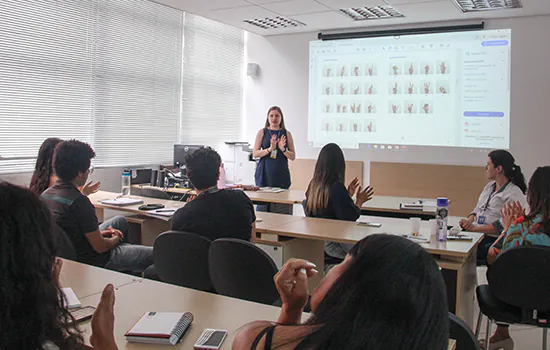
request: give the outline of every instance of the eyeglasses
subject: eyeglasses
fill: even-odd
[[[92,175],[95,169],[94,166],[90,166],[88,170],[88,175]]]

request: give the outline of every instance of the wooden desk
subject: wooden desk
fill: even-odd
[[[420,198],[384,196],[377,196],[375,195],[372,200],[364,204],[361,209],[364,215],[369,215],[397,217],[421,217],[424,219],[431,219],[435,214],[435,209],[419,210],[404,210],[400,209],[400,203],[411,203],[419,200]],[[305,198],[305,191],[291,189],[278,193],[273,193],[257,191],[244,191],[254,203],[263,203],[294,204],[301,204]],[[183,194],[188,193],[193,190],[180,188],[168,188],[166,191],[170,193]],[[150,188],[163,189],[159,187],[153,187],[149,185],[131,185],[134,189]],[[426,201],[435,202],[435,199],[426,199]]]
[[[256,212],[257,221],[256,222],[256,232],[261,234],[262,233],[266,234],[268,230],[279,226],[303,219],[303,217],[291,215],[278,214],[274,213],[264,212]]]
[[[139,199],[143,201],[143,203],[139,204],[123,206],[108,205],[101,203],[102,200],[113,199],[121,194],[111,192],[103,191],[99,191],[95,193],[88,196],[93,205],[97,208],[102,209],[109,209],[113,210],[122,211],[129,213],[144,215],[148,215],[147,211],[140,210],[138,209],[141,205],[146,204],[162,204],[167,207],[176,208],[182,208],[185,204],[184,202],[174,201],[165,199],[161,199],[137,196],[131,195],[131,198]]]
[[[107,205],[100,202],[103,200],[116,198],[119,194],[105,191],[99,191],[89,196],[92,203],[95,207],[97,216],[102,221],[104,217],[104,210],[107,209],[137,215],[139,215],[138,219],[141,232],[140,243],[149,246],[153,246],[155,238],[161,233],[170,230],[171,226],[171,218],[166,218],[160,219],[156,217],[149,212],[137,209],[144,204],[162,204],[169,208],[174,208],[178,209],[184,206],[184,202],[136,196],[132,195],[131,198],[139,199],[144,202],[141,204],[122,206]],[[133,221],[129,217],[129,222]]]
[[[395,214],[401,217],[422,217],[423,219],[435,217],[435,208],[427,208],[424,210],[414,210],[400,209],[400,203],[410,203],[417,202],[420,198],[386,196],[379,196],[375,195],[372,199],[364,204],[361,209],[363,215],[368,215],[385,216],[382,214]],[[423,199],[424,201],[436,203],[436,199]]]
[[[181,343],[171,348],[178,349],[193,349],[193,345],[205,328],[216,328],[228,330],[228,334],[220,349],[231,349],[231,345],[238,329],[245,324],[255,320],[265,320],[276,321],[280,312],[280,308],[250,302],[198,291],[149,280],[144,280],[130,285],[126,285],[116,290],[115,315],[115,339],[119,349],[168,349],[163,345],[128,343],[124,336],[125,332],[133,326],[142,314],[149,311],[168,312],[193,312],[194,320],[191,327]],[[80,299],[83,305],[97,305],[100,299],[100,295],[95,295]],[[91,333],[91,321],[86,321],[82,326],[87,344]]]
[[[142,279],[134,276],[108,270],[64,259],[60,277],[60,283],[62,287],[71,287],[79,299],[87,297],[96,294],[101,293],[106,285],[110,283],[117,287],[119,287],[130,284]]]
[[[280,313],[280,308],[231,298],[148,280],[139,280],[118,287],[115,292],[115,325],[114,329],[115,339],[119,349],[141,349],[162,350],[168,347],[163,345],[131,343],[127,342],[124,336],[125,332],[132,327],[142,314],[149,311],[168,312],[192,312],[194,316],[194,321],[181,343],[169,348],[180,349],[192,349],[195,342],[205,328],[215,328],[228,330],[228,334],[221,348],[229,350],[239,328],[252,321],[261,320],[276,321]],[[88,305],[97,306],[100,299],[100,293],[84,297],[78,296],[84,306]],[[91,334],[91,321],[86,321],[81,324],[86,344],[89,345],[89,338]],[[66,274],[69,279],[74,278],[73,274],[82,272],[88,274],[85,270],[94,268],[90,266],[80,264],[79,270],[67,270]],[[115,280],[115,272],[100,269],[101,281]],[[448,350],[454,350],[456,342],[450,339]],[[87,280],[86,283],[97,285],[94,280]],[[304,314],[302,321],[306,321],[310,314]]]
[[[383,233],[399,235],[409,234],[411,226],[410,221],[406,219],[371,217],[365,217],[367,221],[378,222],[383,225],[379,228],[358,225],[353,222],[314,218],[305,218],[285,223],[279,224],[272,218],[272,225],[264,228],[266,233],[277,235],[282,238],[293,238],[294,245],[303,247],[302,250],[293,252],[298,257],[307,259],[319,266],[323,266],[324,256],[324,242],[327,241],[352,244],[369,235]],[[484,235],[477,233],[467,233],[473,237],[473,241],[456,241],[440,242],[436,241],[435,236],[430,236],[429,222],[423,221],[421,225],[420,235],[426,238],[430,237],[430,242],[419,244],[431,254],[442,269],[453,271],[452,282],[447,284],[449,287],[448,292],[450,307],[471,326],[473,325],[473,315],[476,278],[476,247]],[[312,281],[312,288],[323,277],[319,274],[318,279]],[[451,222],[459,220],[457,218],[453,218]],[[452,303],[451,299],[457,301]]]
[[[259,191],[244,191],[248,196],[254,203],[266,203],[291,204],[300,204],[305,198],[304,191],[300,190],[294,190],[286,190],[282,192],[276,193],[267,192]],[[169,193],[181,194],[185,194],[194,191],[190,189],[180,188],[169,188],[165,191]],[[132,185],[132,188],[139,189],[145,189],[149,188],[160,189],[162,190],[162,188],[148,185]]]

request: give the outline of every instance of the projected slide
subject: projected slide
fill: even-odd
[[[321,146],[329,142],[335,142],[346,148],[356,148],[361,144],[381,144],[478,148],[509,148],[510,122],[510,64],[511,30],[485,31],[463,32],[330,41],[311,41],[310,46],[310,71],[308,141],[315,146]]]

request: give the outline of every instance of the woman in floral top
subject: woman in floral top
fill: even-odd
[[[501,252],[515,247],[539,245],[544,246],[550,246],[550,166],[545,166],[537,169],[530,180],[527,193],[527,202],[530,208],[529,215],[526,215],[524,210],[518,202],[506,204],[501,212],[504,229],[498,240],[491,246],[488,256],[488,263],[492,264]],[[498,325],[497,329],[490,341],[489,349],[496,349],[513,350],[514,343],[509,333],[507,325]],[[486,349],[485,344],[481,347]]]

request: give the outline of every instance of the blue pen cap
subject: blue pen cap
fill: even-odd
[[[437,197],[437,206],[439,207],[443,207],[448,206],[448,198],[443,197],[439,197],[438,199]]]

